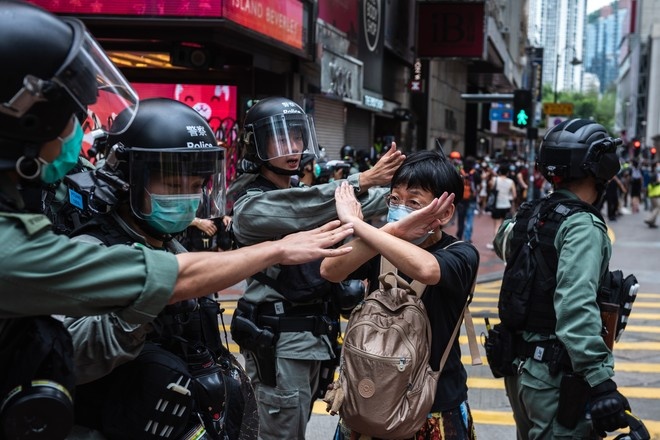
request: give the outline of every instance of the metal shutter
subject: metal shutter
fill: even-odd
[[[344,104],[343,102],[316,96],[314,99],[314,113],[313,117],[316,130],[318,144],[325,148],[328,160],[339,159],[340,151],[341,147],[345,144],[344,135]]]
[[[357,149],[366,149],[368,152],[372,145],[371,126],[372,114],[370,111],[364,110],[349,106],[347,109],[347,119],[345,137],[346,143]]]

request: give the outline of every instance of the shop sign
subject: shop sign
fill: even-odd
[[[384,62],[384,34],[383,30],[385,17],[382,4],[386,0],[359,0],[359,20],[360,24],[358,46],[358,57],[363,63],[363,82],[362,86],[377,93],[382,94]]]
[[[422,64],[421,60],[417,57],[413,66],[413,73],[411,81],[409,83],[409,89],[411,92],[415,92],[419,93],[424,92],[424,82],[422,72]]]
[[[569,116],[573,114],[574,108],[573,103],[562,103],[544,102],[543,105],[543,113],[547,115],[560,116]]]
[[[360,87],[362,84],[362,62],[351,57],[339,55],[325,49],[321,58],[321,88],[324,93],[338,97],[345,101],[360,102]]]
[[[384,109],[385,103],[383,99],[376,97],[371,95],[365,94],[363,98],[364,105],[372,109],[373,109],[380,111]]]
[[[57,13],[77,14],[84,15],[90,14],[109,15],[165,17],[221,17],[222,0],[212,1],[166,0],[110,0],[78,1],[74,0],[64,1],[40,0],[30,0],[30,2],[39,5],[52,12]]]
[[[176,0],[119,0],[71,1],[31,0],[31,2],[47,9],[52,12],[82,15],[93,14],[167,18],[176,17],[224,18],[297,49],[304,49],[304,9],[301,0],[226,0],[204,1]]]
[[[425,58],[483,58],[485,51],[485,14],[483,2],[418,2],[418,28],[417,43],[418,47],[417,56]]]
[[[223,16],[236,23],[298,49],[303,49],[303,29],[304,21],[303,6],[301,0],[224,0],[223,5]]]

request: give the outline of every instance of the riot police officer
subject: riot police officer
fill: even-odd
[[[80,120],[90,116],[98,130],[118,135],[129,126],[137,106],[137,95],[80,21],[70,18],[59,18],[38,7],[23,2],[4,0],[0,2],[0,66],[0,166],[0,259],[3,263],[0,268],[0,359],[0,426],[5,437],[59,439],[67,435],[73,422],[72,406],[74,378],[71,363],[71,342],[65,329],[51,318],[49,314],[96,315],[114,312],[128,323],[139,324],[153,320],[167,303],[198,297],[230,286],[256,271],[279,262],[299,263],[344,251],[324,249],[350,234],[350,229],[331,224],[305,234],[233,253],[204,253],[175,255],[142,247],[119,246],[112,249],[73,242],[68,238],[54,233],[41,205],[42,185],[61,179],[77,163],[83,133]],[[114,116],[123,112],[128,116],[117,122]]]
[[[501,323],[516,334],[514,369],[505,376],[506,391],[514,413],[519,439],[557,438],[587,438],[626,426],[625,411],[630,409],[627,400],[618,390],[614,379],[614,357],[603,338],[603,327],[599,310],[597,288],[608,272],[611,247],[605,223],[598,209],[606,184],[620,169],[616,148],[622,141],[610,137],[603,126],[590,120],[574,119],[562,123],[548,131],[541,144],[537,164],[544,177],[553,184],[555,191],[549,196],[522,205],[513,219],[507,219],[500,228],[495,239],[496,253],[507,260],[507,269],[503,277],[499,308]],[[517,262],[525,246],[529,247],[537,267],[532,273],[519,272],[525,281],[515,282]],[[519,302],[525,290],[530,296],[523,302]],[[502,247],[506,237],[507,248]]]
[[[205,432],[208,438],[238,438],[243,423],[245,438],[256,438],[258,418],[242,420],[246,398],[250,407],[256,406],[249,382],[238,363],[222,344],[218,327],[219,304],[210,296],[168,305],[152,324],[144,326],[131,325],[113,313],[97,316],[65,319],[65,325],[72,335],[79,383],[85,384],[77,387],[76,418],[78,424],[96,429],[111,438],[148,438],[158,436],[143,429],[149,423],[170,427],[170,439],[187,438],[187,432]],[[68,176],[69,192],[78,193],[84,201],[105,190],[113,195],[102,210],[96,205],[94,218],[72,233],[73,239],[109,246],[134,244],[175,253],[186,252],[173,237],[189,225],[203,199],[214,200],[214,206],[223,206],[222,194],[224,164],[223,153],[205,119],[189,106],[170,99],[141,100],[133,123],[124,133],[108,137],[105,163],[99,170]],[[158,401],[173,401],[192,410],[167,416],[158,407]],[[187,380],[177,388],[171,388],[171,371]],[[116,120],[121,122],[126,115],[120,114]]]
[[[253,382],[259,405],[260,439],[304,438],[307,423],[318,385],[321,362],[335,356],[331,339],[336,336],[336,321],[333,325],[330,284],[319,275],[320,260],[304,265],[274,265],[250,278],[244,295],[238,305],[232,321],[232,337],[241,347],[246,359],[246,370]],[[272,97],[261,100],[247,112],[240,138],[245,158],[258,166],[258,176],[244,188],[244,195],[236,200],[233,215],[233,232],[238,245],[253,244],[273,239],[294,231],[308,229],[335,218],[334,191],[343,180],[307,187],[291,187],[291,177],[298,173],[303,154],[319,155],[313,121],[295,101],[282,97]],[[384,214],[387,208],[383,197],[388,189],[375,187],[388,184],[404,157],[395,147],[372,170],[350,176],[348,180],[359,194],[366,217]]]

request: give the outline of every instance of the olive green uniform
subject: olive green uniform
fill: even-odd
[[[329,359],[333,356],[330,342],[326,335],[314,336],[310,331],[280,332],[276,347],[277,387],[270,387],[260,382],[251,353],[246,353],[246,370],[253,382],[259,404],[260,432],[259,436],[263,439],[304,438],[313,395],[316,389],[319,373],[320,361]],[[311,229],[337,218],[334,197],[335,190],[342,180],[327,184],[268,191],[250,190],[235,203],[233,218],[233,230],[237,241],[244,246],[278,238],[291,233]],[[244,297],[251,304],[275,303],[285,299],[280,293],[250,277]],[[359,197],[365,218],[386,214],[387,209],[384,199],[389,190],[382,188],[373,188]],[[268,268],[265,273],[275,279],[281,268],[277,265]],[[351,175],[347,180],[358,189],[360,175]]]
[[[558,262],[556,278],[557,284],[554,296],[554,308],[557,319],[555,335],[566,348],[574,372],[583,377],[592,388],[613,376],[614,358],[601,336],[602,325],[599,308],[596,301],[596,294],[599,282],[608,269],[608,265],[611,254],[611,245],[606,225],[592,213],[577,212],[566,219],[559,228],[554,243],[558,256]],[[564,373],[551,376],[547,363],[537,361],[532,358],[519,359],[515,362],[520,365],[518,375],[506,378],[505,383],[509,399],[511,403],[520,439],[590,438],[591,422],[583,416],[575,429],[570,430],[557,422],[557,411],[559,399],[559,386]],[[501,258],[504,254],[503,245],[509,225],[515,218],[505,221],[497,233],[494,243],[496,252]],[[544,338],[538,333],[524,332],[523,339],[527,341],[537,341]],[[565,190],[558,190],[563,195],[577,200],[575,195]]]
[[[98,315],[114,312],[125,321],[137,324],[152,321],[168,302],[174,287],[178,271],[178,264],[174,255],[153,251],[143,247],[117,247],[110,249],[91,244],[72,241],[64,236],[54,234],[51,230],[51,224],[45,215],[37,214],[21,214],[0,212],[0,283],[2,294],[0,302],[0,334],[5,320],[18,317],[57,314],[73,316]]]

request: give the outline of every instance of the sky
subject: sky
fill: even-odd
[[[589,13],[599,9],[604,6],[610,4],[612,0],[587,0],[587,12]]]

